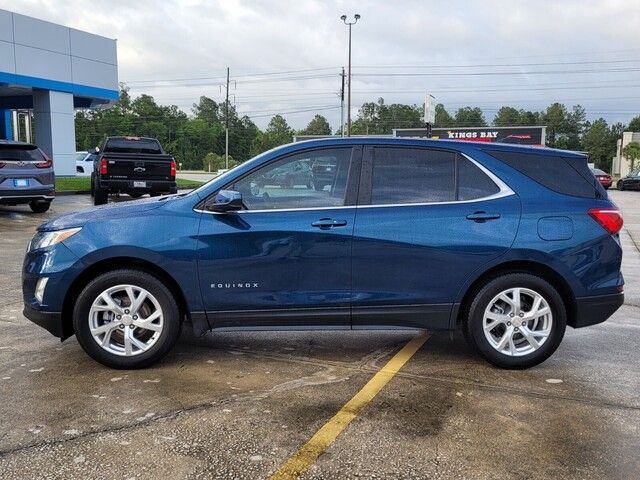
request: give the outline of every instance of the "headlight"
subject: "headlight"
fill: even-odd
[[[28,251],[44,248],[57,244],[71,237],[81,230],[81,227],[74,228],[54,231],[42,232],[38,232],[32,239],[29,245]]]

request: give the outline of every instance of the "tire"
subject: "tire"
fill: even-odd
[[[128,193],[129,196],[135,199],[141,198],[143,194],[141,193]]]
[[[90,196],[93,198],[95,195],[95,189],[93,177],[91,179],[90,192]]]
[[[103,205],[107,203],[108,201],[108,194],[106,190],[98,188],[97,188],[95,189],[94,190],[94,205],[98,206],[99,205]]]
[[[314,189],[317,191],[323,191],[325,186],[325,185],[314,181],[313,184]]]
[[[476,292],[467,310],[463,326],[464,336],[473,348],[486,360],[497,367],[512,369],[525,369],[540,364],[555,352],[562,340],[566,327],[566,312],[563,300],[554,287],[541,277],[525,273],[509,273],[491,280]],[[521,288],[522,318],[517,308],[497,297],[504,292],[511,292],[505,296],[515,301],[515,293],[510,289]],[[548,306],[549,313],[541,315],[534,320],[527,320],[527,313],[532,311],[531,307],[537,297],[533,293],[542,298],[540,310]],[[487,324],[497,321],[496,327],[485,334],[485,311],[496,317],[486,319]],[[512,341],[505,344],[500,349],[503,340],[510,337]],[[525,331],[533,338],[532,343],[525,338]],[[527,322],[525,327],[519,323],[523,320]],[[550,330],[546,336],[541,332]]]
[[[29,205],[31,209],[34,213],[44,213],[48,211],[50,207],[51,203],[51,201],[30,201]]]
[[[620,191],[624,191],[624,182],[620,181],[618,181],[617,184],[617,189]]]
[[[88,355],[99,363],[112,368],[121,369],[143,368],[157,362],[168,353],[179,337],[181,325],[179,308],[171,292],[162,282],[152,275],[141,270],[119,269],[99,275],[85,287],[77,298],[73,312],[73,323],[77,340]],[[138,298],[143,289],[147,295],[140,308],[130,310],[125,307],[131,305],[130,298],[124,291],[124,285],[132,287],[134,294]],[[158,319],[152,320],[153,329],[143,328],[139,325],[145,318],[149,318],[159,310],[161,315]],[[99,297],[109,291],[115,308],[105,310],[106,302]],[[101,337],[94,337],[91,330],[93,321],[93,328],[108,328],[108,339],[106,331]],[[137,343],[129,342],[129,351],[125,349],[125,335],[133,335]],[[106,337],[107,347],[100,346],[97,341],[105,341]],[[101,304],[101,309],[91,311],[94,305]],[[120,319],[116,319],[114,312],[120,312]],[[145,350],[137,345],[147,345]]]

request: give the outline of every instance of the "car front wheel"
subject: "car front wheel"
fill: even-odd
[[[34,213],[43,213],[48,211],[50,207],[51,203],[51,201],[30,201],[29,205],[31,209]]]
[[[95,360],[109,367],[126,369],[146,367],[165,356],[177,340],[180,330],[180,315],[176,301],[171,292],[159,279],[143,271],[123,269],[102,274],[89,283],[79,295],[73,313],[73,322],[76,336],[83,349]]]
[[[468,309],[464,326],[466,338],[481,356],[494,365],[502,368],[521,369],[532,367],[546,360],[558,347],[564,335],[566,327],[566,312],[562,299],[554,287],[541,277],[524,273],[511,273],[496,278],[490,281],[476,293]]]

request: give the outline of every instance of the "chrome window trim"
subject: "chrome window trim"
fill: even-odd
[[[470,161],[491,179],[499,188],[499,192],[491,195],[469,200],[457,200],[438,202],[405,203],[387,204],[360,205],[340,206],[314,207],[291,208],[283,209],[239,210],[235,212],[245,214],[275,212],[308,211],[327,210],[377,208],[401,207],[441,205],[460,204],[466,204],[493,200],[513,195],[515,195],[514,191],[498,177],[478,162],[464,153],[457,152],[462,156]],[[193,210],[200,213],[223,215],[230,212],[212,212],[200,209]]]

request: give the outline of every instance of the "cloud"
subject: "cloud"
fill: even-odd
[[[201,94],[222,100],[221,86],[228,65],[238,85],[231,89],[238,111],[249,113],[259,125],[265,125],[272,112],[306,110],[316,107],[334,107],[323,111],[335,128],[339,123],[340,67],[347,64],[347,28],[339,19],[341,14],[361,13],[362,18],[353,28],[353,113],[362,102],[384,97],[387,102],[422,103],[426,91],[430,91],[451,110],[466,104],[482,107],[489,119],[502,104],[537,110],[554,101],[584,105],[590,118],[603,117],[610,121],[627,121],[640,112],[638,70],[640,66],[640,8],[633,8],[628,1],[582,0],[523,2],[490,0],[478,1],[340,1],[286,0],[276,1],[208,0],[139,1],[109,0],[28,0],[20,2],[0,0],[0,7],[117,39],[121,80],[131,84],[133,94],[149,93],[162,103],[174,103],[187,111]],[[303,127],[314,114],[309,111],[285,115],[293,127]],[[253,74],[321,68],[325,70],[262,76]],[[150,80],[193,78],[198,80],[153,84]],[[480,72],[513,72],[508,75],[468,75]],[[466,65],[507,65],[461,68]],[[379,76],[389,74],[411,74],[415,76]],[[287,75],[291,81],[274,81]],[[578,69],[581,73],[556,73]],[[537,70],[555,73],[531,74]],[[617,61],[621,63],[578,63]],[[516,65],[553,63],[559,65]]]

